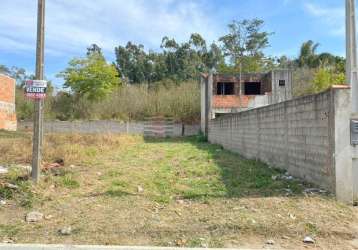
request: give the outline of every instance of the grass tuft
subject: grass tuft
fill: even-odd
[[[80,183],[71,175],[67,175],[69,174],[66,175],[62,177],[61,178],[61,183],[63,187],[71,189],[76,189],[80,187]]]

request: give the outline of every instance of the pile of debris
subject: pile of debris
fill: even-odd
[[[284,180],[289,181],[294,180],[296,179],[287,172],[283,173],[285,174],[280,175],[276,175],[272,176],[272,180]]]
[[[3,175],[8,173],[8,168],[4,167],[5,166],[0,166],[0,175]]]
[[[65,164],[63,159],[59,158],[60,159],[57,159],[52,163],[43,164],[45,165],[42,167],[42,171],[47,172],[45,171],[50,171],[54,169],[58,169],[64,167]]]
[[[303,191],[305,194],[326,194],[329,192],[323,189],[315,188],[308,188]]]

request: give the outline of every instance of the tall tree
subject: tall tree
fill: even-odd
[[[205,40],[200,34],[194,33],[187,42],[179,43],[174,39],[168,37],[164,37],[161,44],[162,52],[156,52],[150,51],[147,53],[142,45],[138,45],[128,42],[125,47],[119,46],[115,48],[116,56],[116,66],[121,76],[127,79],[131,83],[148,83],[158,81],[165,79],[170,79],[176,82],[191,79],[196,79],[200,72],[204,72],[218,65],[219,63],[224,61],[222,53],[219,47],[214,43],[208,48]]]
[[[119,46],[115,48],[116,58],[116,66],[118,71],[123,78],[128,78],[130,82],[134,83],[138,83],[148,81],[151,75],[151,64],[150,59],[144,50],[144,46],[140,44],[137,45],[129,41],[125,47]]]
[[[97,44],[94,44],[90,45],[87,49],[87,56],[88,56],[95,53],[102,55],[104,54],[102,54],[102,50]]]
[[[235,67],[242,63],[243,71],[248,71],[253,69],[253,65],[258,65],[254,67],[256,71],[264,56],[263,50],[269,46],[269,37],[272,33],[267,32],[262,30],[265,21],[258,19],[254,19],[250,20],[244,19],[246,20],[238,21],[234,20],[233,22],[228,25],[229,30],[229,34],[222,36],[219,40],[222,44],[223,51],[225,56],[230,58],[231,65]],[[247,66],[248,69],[244,68]]]
[[[214,69],[218,69],[219,65],[224,63],[225,61],[223,53],[221,49],[216,43],[212,43],[210,46],[210,50],[206,51],[208,52],[204,54],[203,59],[204,62],[207,69],[207,70]]]
[[[306,42],[305,42],[301,45],[300,52],[298,59],[298,64],[301,68],[302,67],[306,66],[312,68],[317,67],[319,66],[319,62],[317,54],[317,50],[320,44],[319,43],[315,43],[311,40],[310,40]]]

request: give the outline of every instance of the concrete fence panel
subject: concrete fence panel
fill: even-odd
[[[72,133],[89,134],[104,133],[127,134],[131,134],[144,135],[145,133],[146,122],[124,122],[114,121],[100,120],[98,121],[46,121],[44,124],[44,129],[45,133]],[[190,125],[178,123],[171,123],[170,133],[165,134],[169,137],[191,136],[199,134],[200,130],[200,125],[198,124]],[[18,123],[18,131],[32,131],[33,127],[33,122],[25,122],[23,121]]]
[[[307,96],[255,109],[239,113],[219,117],[210,121],[208,138],[211,143],[220,144],[225,148],[238,153],[247,158],[260,160],[272,166],[287,170],[292,175],[303,179],[338,194],[346,200],[351,200],[349,192],[352,188],[341,183],[345,180],[338,180],[337,172],[346,179],[349,174],[351,155],[349,138],[350,102],[350,89],[333,89],[314,95]],[[338,187],[335,183],[340,183]]]

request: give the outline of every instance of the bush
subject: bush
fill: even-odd
[[[138,120],[143,120],[147,117],[158,116],[170,117],[178,121],[189,123],[197,122],[200,118],[200,89],[198,83],[193,81],[185,82],[179,84],[169,80],[146,85],[142,84],[134,85],[125,85],[117,88],[110,94],[98,101],[92,101],[74,94],[62,91],[58,92],[56,96],[49,95],[46,99],[45,104],[45,119],[50,120],[56,119],[61,121],[72,120],[105,119],[110,119],[125,121]],[[17,86],[16,99],[16,106],[17,116],[19,120],[31,120],[33,116],[34,108],[33,102],[24,97],[22,88]]]
[[[335,70],[321,67],[321,68],[312,69],[310,68],[299,68],[295,70],[294,75],[294,79],[293,92],[294,96],[299,96],[321,92],[329,88],[335,84],[345,84],[345,77],[344,73],[339,72]]]
[[[102,100],[97,102],[92,102],[82,98],[77,99],[71,95],[62,93],[61,96],[57,96],[53,104],[53,111],[57,119],[63,120],[80,119],[112,119],[125,121],[136,120],[142,120],[147,117],[156,116],[162,116],[171,117],[177,121],[181,121],[189,123],[195,122],[200,119],[200,91],[198,83],[194,82],[188,82],[177,84],[170,82],[162,82],[150,85],[126,85],[118,88],[111,94]]]

